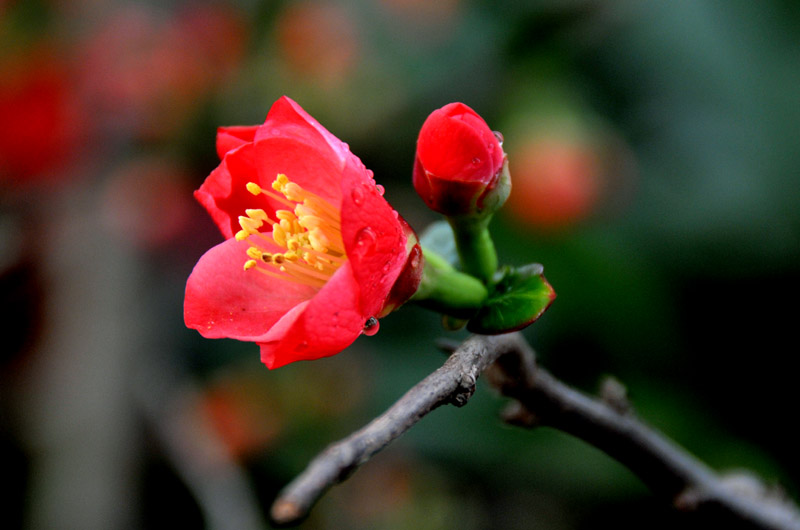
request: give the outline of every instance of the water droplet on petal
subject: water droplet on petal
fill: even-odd
[[[500,144],[502,147],[503,141],[504,143],[504,138],[503,134],[498,131],[493,131],[493,134]]]
[[[370,317],[365,323],[363,328],[362,333],[367,336],[372,336],[376,334],[379,330],[380,325],[378,319],[374,317]]]
[[[481,160],[479,159],[481,158],[475,157],[472,159],[472,163],[475,165],[476,165],[480,164]]]
[[[363,257],[367,253],[373,248],[377,240],[377,236],[375,232],[372,228],[367,226],[359,230],[356,235],[356,244],[354,250],[359,257]]]
[[[379,195],[382,196],[383,196],[385,192],[385,188],[382,185],[378,184],[376,185],[376,189]]]
[[[356,205],[361,205],[364,201],[364,190],[360,187],[354,187],[351,192],[351,197],[353,201]]]

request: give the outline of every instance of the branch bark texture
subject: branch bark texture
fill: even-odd
[[[518,347],[500,358],[490,370],[489,377],[504,395],[516,399],[521,406],[511,418],[513,422],[533,427],[539,425],[552,427],[574,436],[598,448],[624,465],[641,479],[655,495],[671,503],[680,510],[695,512],[712,526],[723,528],[748,528],[800,530],[800,512],[794,504],[777,492],[769,492],[754,475],[741,473],[721,477],[699,460],[633,415],[628,404],[621,400],[618,392],[613,392],[604,399],[592,398],[567,386],[536,365],[532,351],[527,344],[517,340]]]
[[[790,501],[766,491],[757,479],[742,475],[723,477],[635,417],[616,385],[601,399],[590,397],[571,388],[536,366],[533,351],[518,333],[499,336],[473,336],[455,350],[444,365],[416,385],[384,413],[360,430],[330,446],[314,459],[305,470],[281,492],[272,507],[271,516],[277,524],[293,524],[303,519],[317,500],[333,485],[346,479],[358,467],[409,429],[424,416],[439,406],[450,403],[462,407],[473,394],[477,377],[486,370],[492,383],[505,395],[515,400],[516,407],[507,421],[524,426],[549,426],[570,434],[602,450],[630,469],[658,496],[682,510],[697,512],[712,524],[721,524],[725,528],[756,528],[778,530],[800,530],[800,513]]]
[[[328,447],[311,462],[304,472],[283,489],[272,506],[271,517],[277,524],[291,524],[304,518],[317,499],[331,486],[346,479],[358,467],[409,429],[424,416],[439,406],[450,403],[459,406],[465,405],[473,393],[478,375],[501,355],[509,351],[515,345],[506,339],[498,337],[479,337],[475,336],[463,343],[442,366],[413,387],[383,414],[358,431]]]

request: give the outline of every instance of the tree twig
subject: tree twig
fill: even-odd
[[[326,490],[349,477],[352,472],[438,406],[449,403],[462,407],[472,395],[478,375],[491,366],[488,374],[492,382],[503,394],[516,400],[516,409],[506,418],[512,423],[524,426],[546,425],[573,435],[602,450],[626,466],[658,495],[680,509],[694,511],[727,528],[757,528],[779,530],[800,530],[800,511],[788,500],[766,493],[760,482],[748,475],[719,476],[704,464],[639,420],[631,412],[620,384],[612,381],[604,393],[604,399],[591,398],[567,386],[536,366],[532,350],[517,333],[495,337],[473,336],[457,348],[443,366],[416,385],[383,414],[352,435],[331,445],[313,460],[305,470],[281,492],[272,507],[271,516],[278,524],[293,524],[305,517],[313,505]]]
[[[348,478],[354,470],[409,429],[424,416],[441,405],[450,403],[462,407],[472,395],[478,375],[500,356],[514,347],[512,342],[502,337],[474,337],[464,342],[448,359],[445,364],[413,387],[389,409],[360,430],[329,446],[311,462],[304,472],[283,489],[273,504],[270,515],[277,524],[292,524],[304,518],[315,502],[331,486]]]
[[[516,340],[517,347],[498,359],[488,372],[489,379],[504,395],[516,399],[524,411],[517,411],[517,417],[527,417],[527,421],[514,423],[530,426],[542,425],[552,427],[574,436],[600,449],[632,471],[657,495],[682,510],[695,512],[712,526],[725,528],[800,529],[800,513],[794,505],[777,492],[769,492],[754,476],[743,473],[721,476],[660,433],[649,427],[632,413],[620,384],[614,380],[607,383],[599,399],[587,396],[569,387],[536,365],[532,349],[524,342]]]

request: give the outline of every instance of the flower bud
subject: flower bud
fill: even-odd
[[[451,103],[433,112],[425,121],[418,136],[413,182],[416,191],[431,209],[448,216],[478,214],[487,209],[494,211],[502,205],[510,190],[510,183],[504,170],[506,159],[500,139],[477,113],[463,103]]]

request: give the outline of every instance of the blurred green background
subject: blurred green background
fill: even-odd
[[[274,496],[319,450],[367,422],[444,361],[432,342],[445,334],[436,316],[411,306],[384,319],[376,337],[363,337],[339,356],[269,371],[260,364],[255,345],[203,339],[182,325],[184,283],[199,255],[222,239],[190,194],[216,165],[215,128],[220,125],[260,123],[274,100],[286,93],[352,148],[386,188],[386,197],[418,231],[434,220],[409,185],[417,131],[430,111],[454,100],[467,103],[504,135],[515,191],[492,225],[502,262],[541,262],[559,296],[546,314],[526,332],[543,366],[568,383],[592,393],[609,373],[624,381],[639,415],[719,470],[751,469],[795,498],[800,494],[795,363],[800,279],[800,4],[792,0],[671,2],[400,0],[169,2],[0,0],[0,352],[0,456],[4,528],[267,528],[266,512]],[[467,407],[439,409],[323,499],[301,529],[668,528],[692,526],[655,500],[629,471],[581,442],[543,428],[530,432],[504,426],[497,416],[505,403],[482,383]]]

